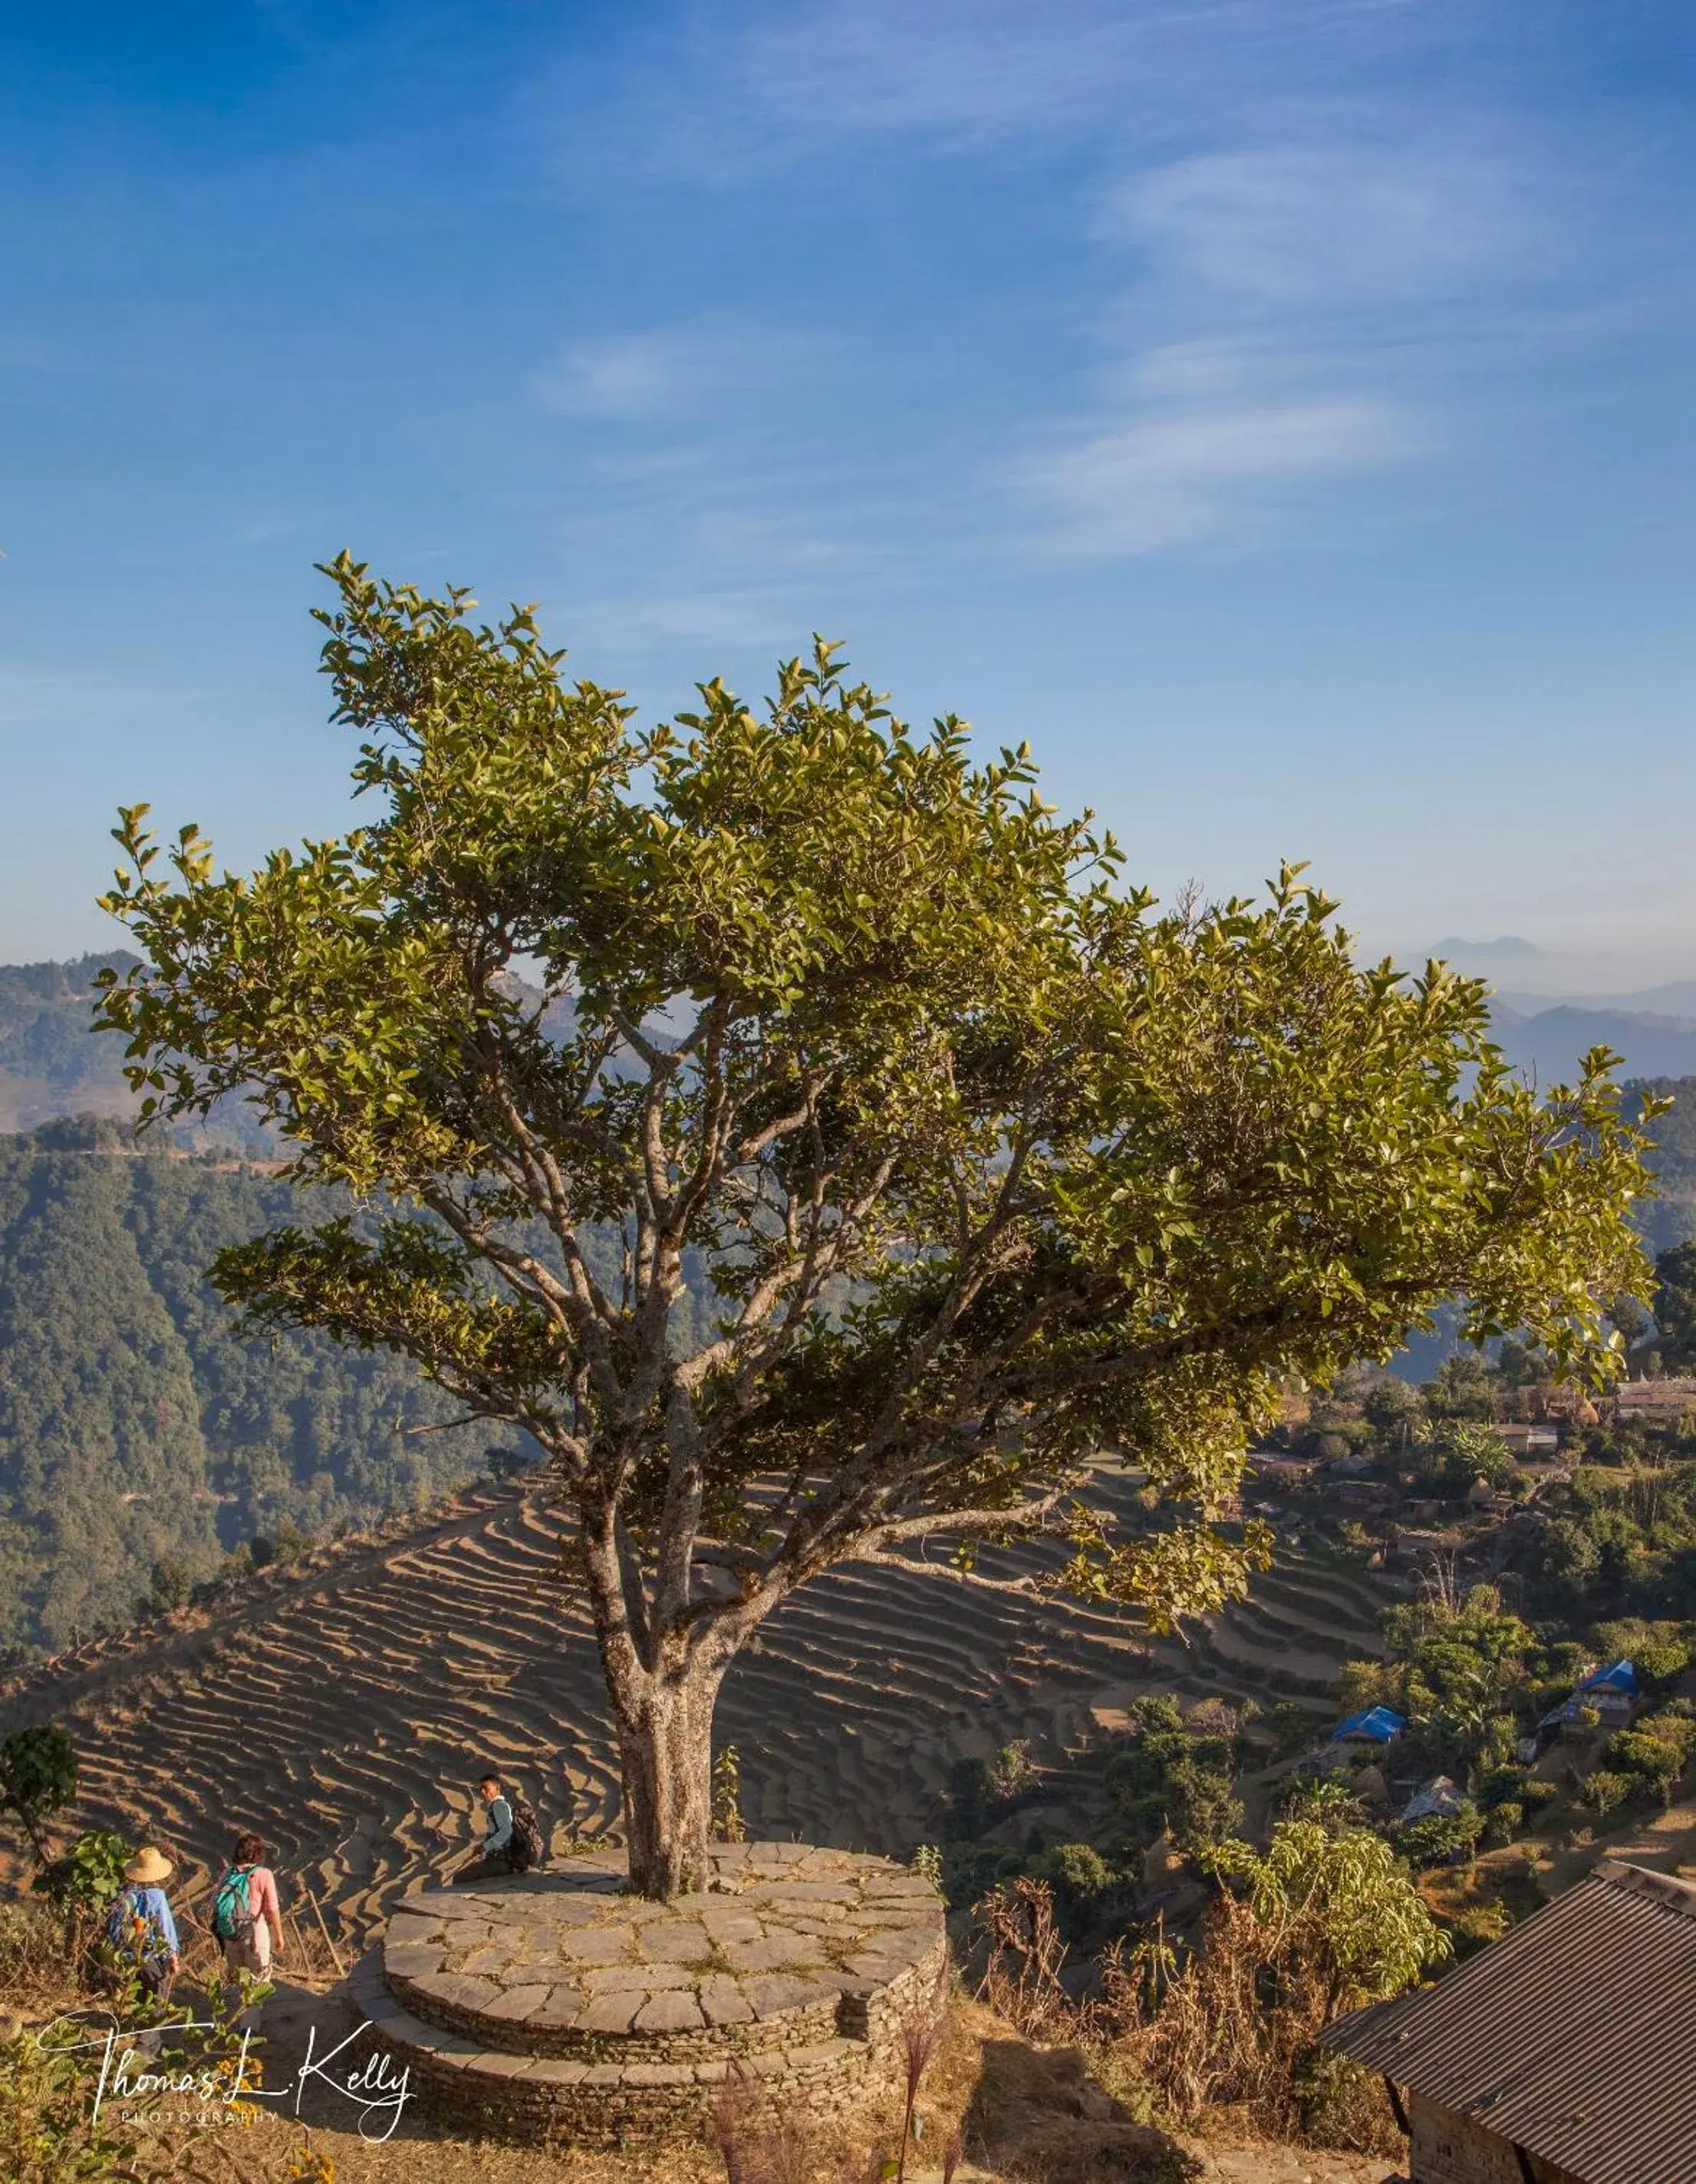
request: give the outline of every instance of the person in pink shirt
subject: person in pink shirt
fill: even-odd
[[[258,1835],[245,1832],[234,1843],[230,1867],[218,1887],[214,1902],[220,1908],[227,1904],[232,1915],[225,1917],[214,1911],[214,1930],[221,1934],[225,1966],[232,1973],[245,1971],[257,1977],[267,1976],[274,1958],[281,1954],[283,1940],[278,1892],[274,1873],[265,1862],[267,1848]],[[227,1924],[234,1931],[221,1930]]]

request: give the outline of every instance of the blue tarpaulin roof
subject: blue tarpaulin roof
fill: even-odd
[[[1388,1743],[1406,1726],[1406,1719],[1386,1706],[1379,1705],[1351,1715],[1337,1724],[1332,1733],[1332,1741],[1352,1736],[1361,1736],[1375,1741]]]
[[[1621,1659],[1585,1678],[1579,1686],[1580,1690],[1607,1689],[1622,1692],[1634,1692],[1638,1685],[1632,1663],[1626,1659]]]

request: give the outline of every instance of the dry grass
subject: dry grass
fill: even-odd
[[[1198,1949],[1181,1955],[1156,1930],[1127,1955],[1118,1946],[1099,1961],[1099,1994],[1077,1999],[1063,1978],[1067,1952],[1055,1929],[1049,1891],[1023,1878],[992,1892],[979,1906],[976,1941],[986,1964],[978,1995],[1029,2042],[1050,2049],[1070,2040],[1078,2057],[1093,2056],[1093,2084],[1079,2086],[1076,2102],[1087,2114],[1104,2095],[1120,2096],[1105,2118],[1130,2123],[1157,2117],[1198,2130],[1223,2114],[1280,2139],[1372,2153],[1399,2151],[1400,2137],[1379,2081],[1315,2046],[1325,2020],[1326,1979],[1290,1933],[1258,1920],[1248,1905],[1226,1893],[1207,1912]],[[1048,2105],[1066,2105],[1065,2088],[1055,2086]]]
[[[1038,2184],[1172,2184],[1194,2172],[1172,2137],[1137,2122],[1091,2078],[1089,2059],[1075,2046],[1042,2048],[982,2005],[959,1998],[951,2006],[915,2099],[919,2131],[908,2157],[908,2184],[941,2170],[950,2139],[959,2131],[970,2172]],[[321,2094],[305,2106],[312,2147],[332,2160],[336,2184],[726,2184],[726,2164],[708,2138],[627,2155],[536,2149],[449,2138],[411,2114],[386,2145],[362,2142],[348,2113]],[[752,2116],[742,2132],[747,2138],[783,2126],[782,2144],[759,2148],[744,2171],[743,2184],[865,2184],[899,2149],[904,2100],[899,2093],[847,2126],[796,2114]],[[265,2013],[267,2081],[286,2083],[311,2019],[333,2025],[336,2003],[283,1990]]]

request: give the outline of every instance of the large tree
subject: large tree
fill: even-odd
[[[1122,882],[1113,840],[1042,802],[1025,748],[977,764],[959,721],[912,733],[822,645],[780,670],[776,699],[754,710],[715,681],[674,725],[640,731],[618,692],[566,682],[527,610],[479,628],[463,592],[436,601],[342,558],[323,655],[341,719],[364,736],[353,775],[375,809],[364,828],[230,876],[192,826],[163,858],[136,806],[115,831],[127,860],[107,899],[146,959],[103,996],[150,1116],[196,1115],[231,1093],[251,1097],[293,1146],[298,1177],[351,1185],[377,1217],[278,1232],[220,1256],[214,1279],[253,1326],[314,1326],[409,1355],[473,1413],[525,1428],[552,1457],[597,1631],[622,1760],[632,1880],[659,1897],[696,1884],[706,1860],[712,1708],[736,1651],[796,1585],[845,1560],[894,1560],[957,1584],[1030,1584],[975,1565],[974,1543],[1056,1535],[1049,1576],[1166,1623],[1231,1597],[1269,1548],[1265,1529],[1215,1524],[1281,1379],[1387,1356],[1439,1301],[1464,1290],[1473,1334],[1523,1326],[1568,1370],[1607,1371],[1612,1356],[1597,1301],[1646,1277],[1625,1217],[1643,1151],[1598,1055],[1575,1088],[1538,1097],[1487,1044],[1482,988],[1445,972],[1360,968],[1330,903],[1287,867],[1263,901],[1159,907]],[[1143,1478],[1144,1517],[1113,1531],[1078,1494],[1104,1457]],[[702,1269],[715,1299],[705,1330],[688,1285]]]

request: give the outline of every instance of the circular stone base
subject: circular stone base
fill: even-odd
[[[664,1906],[625,1894],[623,1863],[599,1856],[575,1858],[552,1871],[409,1896],[355,1976],[355,2000],[427,2113],[475,2133],[603,2148],[692,2129],[734,2065],[777,2098],[804,2096],[809,2114],[831,2114],[892,2088],[899,2081],[903,2024],[930,2008],[947,1964],[942,1903],[924,1877],[888,1860],[792,1843],[715,1845],[710,1888]]]

